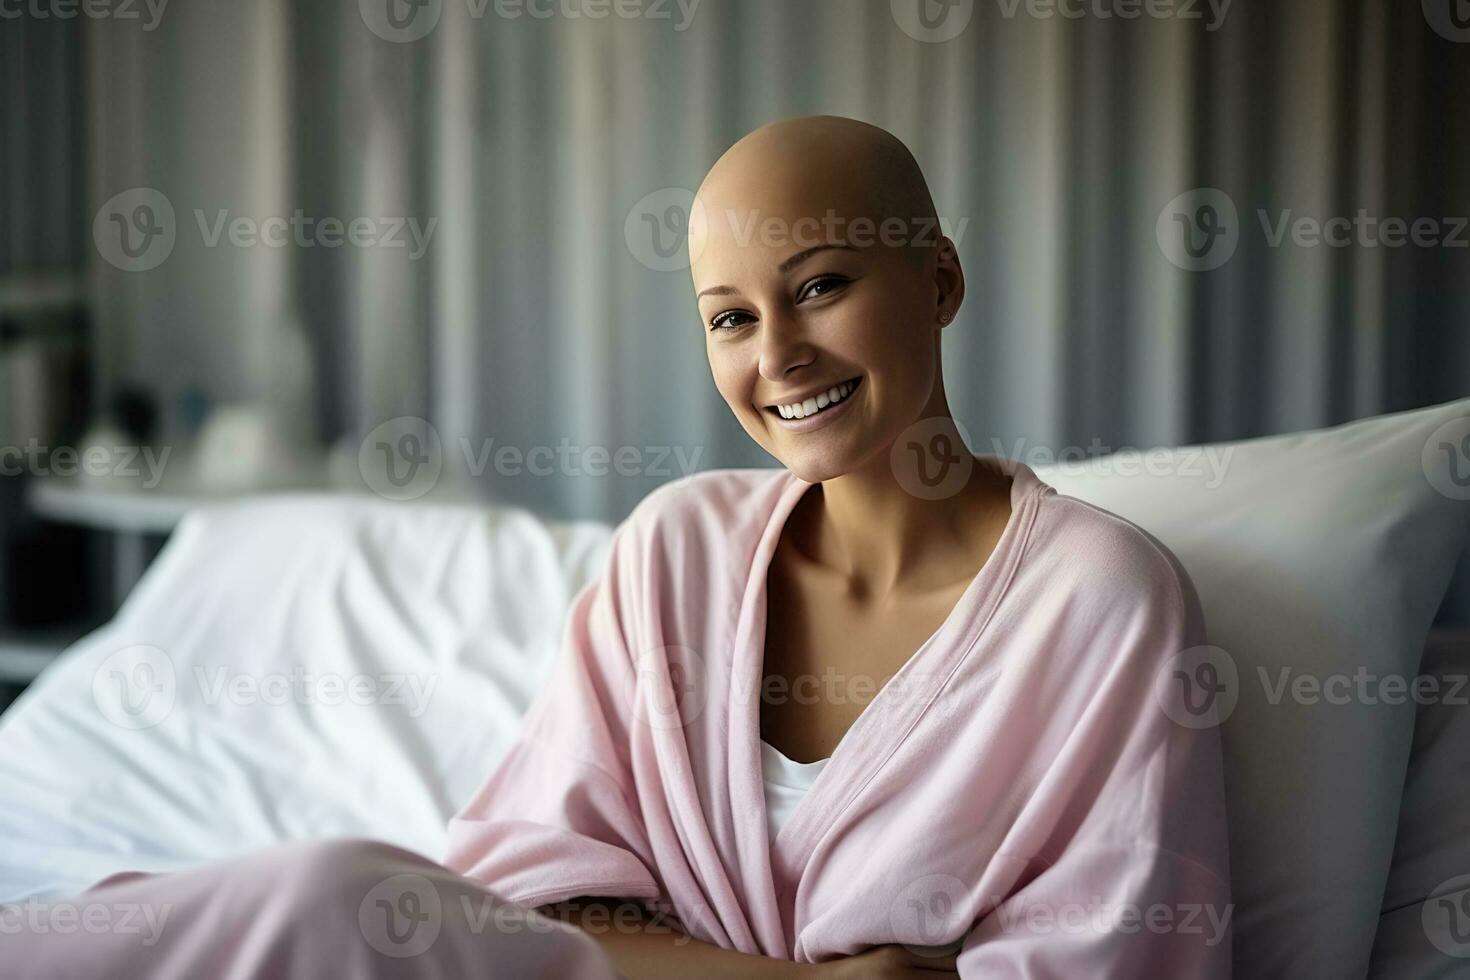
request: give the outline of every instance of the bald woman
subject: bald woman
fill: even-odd
[[[598,929],[597,938],[628,977],[1229,977],[1231,912],[1220,743],[1210,717],[1179,709],[1177,675],[1206,641],[1198,600],[1183,568],[1155,538],[1119,517],[1055,492],[1022,463],[969,452],[947,402],[940,342],[965,300],[964,274],[915,159],[892,134],[856,120],[827,116],[780,121],[747,134],[719,159],[698,189],[688,229],[692,279],[712,380],[737,421],[781,468],[713,471],[651,493],[619,529],[602,579],[576,597],[560,669],[529,714],[521,739],[451,825],[450,865],[520,903],[574,922],[632,905],[654,910],[649,931]]]
[[[1220,744],[1212,717],[1181,710],[1170,696],[1183,661],[1206,642],[1198,600],[1183,568],[1157,540],[1123,519],[1058,493],[1021,462],[970,452],[947,404],[940,341],[964,302],[964,275],[914,158],[890,133],[854,120],[826,116],[779,121],[743,137],[718,160],[698,190],[688,229],[693,288],[713,383],[745,431],[780,467],[710,471],[655,491],[615,530],[602,573],[573,599],[555,672],[529,711],[517,741],[451,822],[443,864],[372,842],[300,843],[174,875],[114,876],[77,901],[127,900],[173,911],[153,943],[115,936],[63,943],[24,927],[0,936],[33,976],[602,976],[652,977],[1230,977],[1231,913]]]

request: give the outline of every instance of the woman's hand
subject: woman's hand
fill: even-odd
[[[958,977],[956,954],[919,953],[903,945],[890,944],[875,947],[862,953],[818,964],[819,970],[811,974],[814,980],[861,980],[866,977],[881,980],[940,980],[945,977]]]

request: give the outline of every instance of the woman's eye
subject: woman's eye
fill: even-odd
[[[723,329],[732,329],[744,324],[733,321],[737,318],[741,318],[752,319],[746,313],[739,311],[728,311],[718,315],[712,319],[711,324],[712,328],[716,330]]]
[[[806,298],[823,296],[844,285],[849,281],[843,277],[829,275],[819,277],[808,282],[799,295],[798,302]]]

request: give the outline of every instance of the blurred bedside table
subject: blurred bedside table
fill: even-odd
[[[54,522],[81,526],[110,533],[116,541],[111,565],[114,612],[143,574],[150,559],[148,537],[166,537],[187,513],[198,507],[254,495],[284,492],[342,490],[330,480],[324,460],[287,480],[228,490],[205,487],[186,477],[165,478],[151,490],[128,484],[92,483],[72,477],[47,477],[33,480],[27,490],[27,505],[34,514]]]
[[[199,506],[262,493],[342,489],[331,485],[325,464],[305,471],[293,480],[229,491],[206,489],[181,478],[165,479],[156,487],[147,489],[134,485],[89,482],[75,477],[41,477],[30,480],[25,490],[25,506],[34,514],[49,521],[107,532],[113,537],[110,618],[145,571],[151,557],[149,537],[165,538],[188,512]],[[88,633],[97,624],[69,623],[41,628],[0,628],[0,685],[24,686],[35,679],[61,652]]]
[[[168,535],[187,511],[209,499],[184,493],[92,488],[73,480],[52,478],[33,481],[27,496],[28,507],[37,515],[59,523],[72,524],[112,533],[115,541],[112,576],[114,604],[118,604],[142,575],[147,563],[147,535]]]
[[[74,477],[37,477],[25,487],[25,506],[35,515],[49,521],[107,532],[116,542],[112,552],[110,618],[142,576],[151,559],[150,538],[167,538],[186,514],[198,507],[252,496],[295,492],[372,493],[363,482],[352,482],[350,473],[334,479],[330,456],[324,453],[285,477],[247,487],[225,490],[202,486],[193,479],[190,466],[182,464],[178,475],[167,475],[151,489],[128,483],[93,482]],[[44,631],[0,632],[0,683],[24,683],[33,679],[55,656],[90,630],[74,625]],[[445,479],[425,499],[475,502],[475,496]]]

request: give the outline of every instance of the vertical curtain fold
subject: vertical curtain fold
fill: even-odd
[[[92,258],[106,379],[155,382],[169,399],[192,384],[236,400],[270,388],[271,359],[250,354],[272,317],[298,318],[315,347],[316,423],[324,438],[351,437],[396,414],[422,414],[443,429],[449,463],[489,496],[563,515],[615,519],[680,468],[648,451],[678,449],[698,467],[772,464],[741,432],[711,386],[686,269],[652,270],[632,253],[623,233],[631,209],[650,192],[694,188],[715,156],[751,127],[785,116],[826,111],[865,118],[898,134],[923,164],[968,273],[968,302],[943,342],[951,403],[982,451],[1219,441],[1328,424],[1454,397],[1467,387],[1464,252],[1450,249],[1298,247],[1280,217],[1457,215],[1467,208],[1463,159],[1470,119],[1454,109],[1470,78],[1468,47],[1434,34],[1417,7],[1380,0],[1235,5],[1215,31],[1193,20],[1028,17],[1026,6],[974,4],[970,23],[953,39],[929,44],[906,33],[889,2],[701,0],[687,26],[677,4],[637,17],[500,16],[495,5],[447,0],[429,37],[397,44],[369,31],[356,3],[246,9],[216,0],[182,7],[152,35],[101,22],[86,29],[90,208],[129,186],[156,185],[176,200],[181,246],[159,270],[128,275]],[[197,249],[193,208],[413,217],[439,221],[422,261],[390,249],[290,249],[260,257]],[[1223,189],[1238,207],[1240,243],[1231,261],[1211,272],[1186,272],[1165,260],[1153,226],[1166,201],[1197,186]],[[559,446],[637,449],[642,465],[632,477],[517,473],[496,464],[492,449]],[[284,311],[267,305],[285,279]]]

